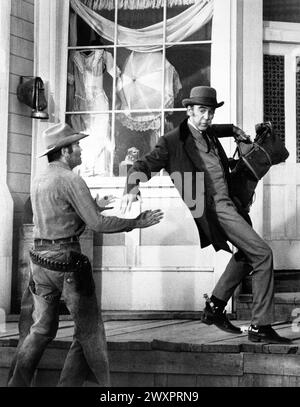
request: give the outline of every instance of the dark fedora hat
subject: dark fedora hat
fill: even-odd
[[[182,100],[182,103],[185,108],[189,105],[202,105],[217,108],[223,105],[224,103],[223,101],[219,103],[217,102],[217,98],[216,91],[214,88],[206,86],[199,86],[192,88],[190,92],[190,97]]]
[[[59,123],[50,127],[43,132],[42,135],[46,149],[46,151],[37,157],[41,157],[50,153],[57,151],[63,147],[65,147],[83,138],[88,136],[88,134],[81,133],[77,131],[67,124],[65,123]]]

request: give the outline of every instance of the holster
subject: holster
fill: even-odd
[[[73,251],[69,251],[68,261],[64,262],[53,260],[49,258],[41,256],[37,250],[31,249],[29,253],[32,262],[42,267],[53,271],[66,272],[74,272],[74,280],[76,285],[76,289],[80,294],[88,296],[93,294],[95,290],[95,286],[94,281],[92,275],[92,270],[90,262],[87,256],[86,256],[81,253]]]
[[[71,250],[70,255],[70,260],[74,267],[76,271],[74,274],[74,279],[76,286],[76,290],[82,295],[86,296],[90,296],[94,293],[95,289],[95,285],[92,274],[92,270],[90,262],[87,256],[77,252]]]

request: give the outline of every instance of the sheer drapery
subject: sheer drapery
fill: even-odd
[[[167,20],[166,25],[166,42],[178,42],[183,41],[197,31],[211,19],[213,14],[213,0],[196,0],[196,3],[178,15]],[[163,26],[163,21],[147,27],[139,29],[132,29],[118,25],[118,38],[117,45],[121,45],[133,51],[142,52],[152,52],[162,50]],[[103,17],[85,5],[79,0],[71,0],[70,3],[75,12],[102,37],[111,42],[114,42],[115,23]]]
[[[128,9],[132,10],[152,8],[159,8],[163,7],[165,0],[118,0],[118,9]],[[90,8],[94,10],[99,10],[104,9],[109,10],[113,10],[115,6],[114,0],[82,0],[82,2]],[[194,4],[196,0],[167,0],[167,7],[184,6]]]

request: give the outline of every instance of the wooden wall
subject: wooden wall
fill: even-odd
[[[18,263],[18,243],[19,228],[23,221],[24,209],[24,205],[29,196],[30,188],[31,156],[32,128],[31,109],[18,101],[16,93],[17,87],[21,76],[33,76],[34,46],[34,0],[12,0],[11,21],[11,40],[10,63],[9,104],[8,145],[8,185],[14,201],[14,226],[13,249],[13,266],[12,297],[14,297],[14,291],[16,284],[16,279]],[[14,304],[12,304],[12,312],[14,312]]]

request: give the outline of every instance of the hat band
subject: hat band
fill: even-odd
[[[205,105],[212,106],[218,105],[218,101],[217,103],[216,99],[207,97],[192,97],[188,100],[192,103],[197,104],[201,104]]]

